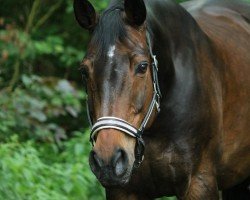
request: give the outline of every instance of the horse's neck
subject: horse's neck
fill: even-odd
[[[199,51],[204,50],[203,46],[208,44],[208,39],[188,12],[178,4],[172,1],[160,0],[147,0],[148,14],[147,24],[150,28],[150,31],[152,35],[154,45],[153,50],[157,56],[159,63],[159,80],[161,89],[163,94],[162,105],[162,112],[160,113],[162,121],[168,121],[169,125],[165,123],[161,125],[170,129],[175,129],[176,123],[178,120],[184,122],[188,119],[188,113],[199,112],[199,109],[195,110],[190,106],[194,100],[199,103],[201,94],[200,96],[199,74],[197,72],[201,68],[200,64]],[[178,114],[178,116],[170,116],[173,115]],[[190,119],[189,121],[190,125],[192,123]],[[183,126],[187,126],[184,123]]]
[[[168,51],[169,55],[173,58],[177,57],[181,53],[185,54],[187,50],[189,54],[195,50],[195,46],[199,45],[198,43],[203,40],[206,40],[206,37],[194,19],[183,7],[172,0],[146,0],[146,2],[148,13],[147,23],[152,34],[154,39],[154,51]]]
[[[157,34],[161,38],[155,37],[162,43],[162,42],[166,43],[172,51],[171,53],[173,54],[181,48],[185,47],[185,45],[189,45],[192,40],[191,34],[196,33],[198,27],[195,21],[189,13],[182,7],[174,1],[170,0],[147,0],[148,16],[147,22],[152,30],[153,34]]]
[[[166,81],[170,81],[169,79],[173,78],[181,78],[185,85],[187,80],[190,84],[193,78],[192,75],[196,70],[198,66],[197,61],[201,49],[208,41],[207,37],[200,28],[196,22],[193,18],[182,6],[171,0],[146,0],[147,9],[148,13],[147,20],[147,25],[152,39],[153,37],[153,52],[157,55],[159,62],[160,78],[160,82],[163,82],[165,89],[166,85]],[[168,76],[168,80],[165,77]]]

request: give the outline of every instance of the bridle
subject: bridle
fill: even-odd
[[[91,126],[90,140],[93,146],[94,146],[95,142],[95,137],[98,132],[103,129],[110,129],[110,128],[118,130],[123,132],[135,138],[136,138],[135,157],[134,165],[133,166],[134,168],[138,168],[143,160],[144,156],[144,152],[145,146],[144,142],[142,138],[142,135],[153,112],[154,108],[156,108],[157,112],[160,112],[160,105],[161,93],[159,85],[158,76],[157,71],[158,73],[158,62],[155,55],[153,54],[152,50],[152,46],[150,38],[148,31],[146,34],[147,38],[147,42],[149,50],[151,56],[153,61],[151,65],[152,76],[153,84],[153,96],[147,112],[139,128],[137,128],[132,125],[126,121],[120,118],[118,118],[114,116],[106,116],[99,118],[93,125],[93,121],[90,115],[88,104],[88,100],[87,103],[87,113],[89,122]]]

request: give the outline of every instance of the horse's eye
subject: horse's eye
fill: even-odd
[[[136,73],[141,73],[141,74],[146,72],[147,71],[148,63],[145,61],[142,62],[138,65],[136,69]]]

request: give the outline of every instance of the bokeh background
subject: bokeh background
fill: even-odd
[[[27,200],[31,199],[38,200],[100,200],[105,199],[104,191],[91,172],[88,163],[88,156],[91,146],[89,142],[89,130],[85,107],[86,94],[83,90],[80,73],[78,67],[84,55],[89,35],[77,25],[73,13],[72,0],[0,0],[0,200]],[[109,0],[91,0],[97,10],[102,11],[106,6]],[[176,198],[161,198],[166,200],[175,199]]]

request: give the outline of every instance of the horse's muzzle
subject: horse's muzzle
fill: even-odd
[[[93,150],[90,154],[89,162],[90,164],[91,169],[101,183],[104,187],[114,186],[123,185],[127,183],[129,179],[130,175],[131,167],[129,167],[128,156],[126,152],[123,149],[119,148],[114,151],[112,157],[108,160],[110,161],[105,161]]]

